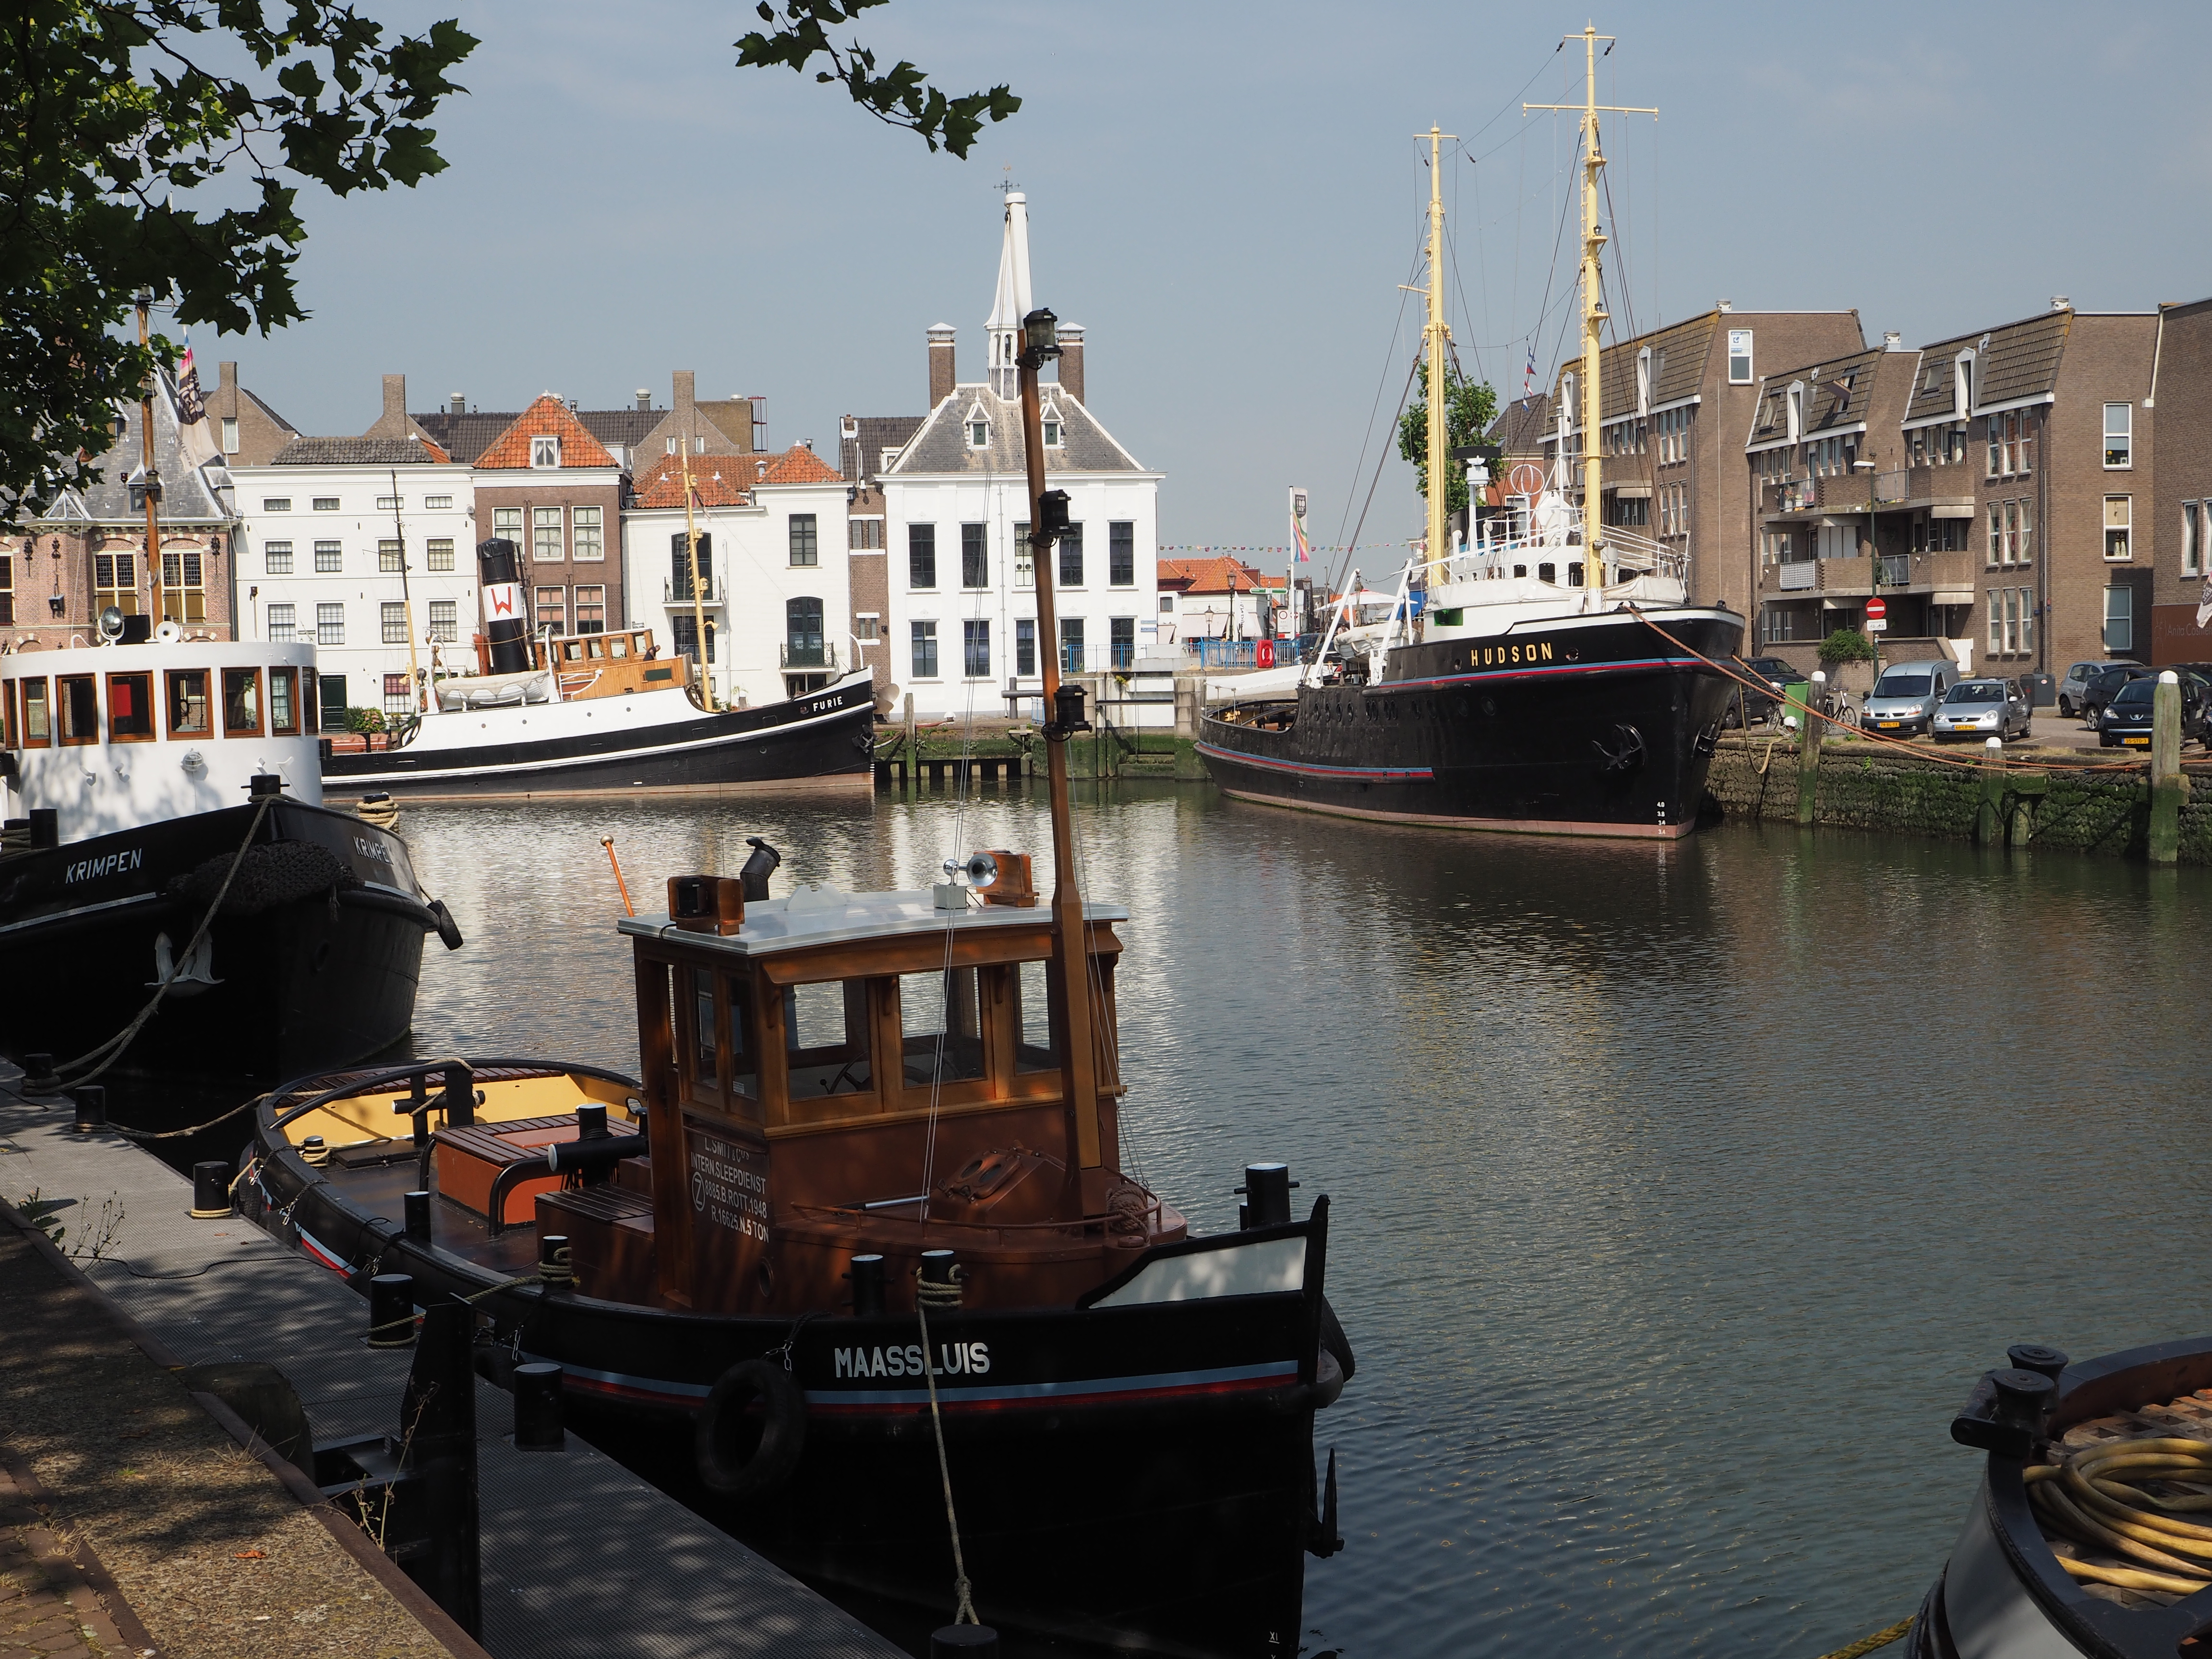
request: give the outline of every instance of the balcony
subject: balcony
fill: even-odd
[[[672,606],[693,605],[692,587],[688,579],[664,579],[664,604]],[[701,586],[703,591],[701,602],[712,605],[724,605],[726,599],[723,582],[711,576],[702,578]]]
[[[1814,591],[1817,586],[1818,572],[1816,562],[1809,560],[1780,563],[1775,568],[1776,588],[1782,592]]]
[[[780,666],[786,670],[811,670],[836,671],[839,668],[837,647],[835,643],[815,641],[787,642],[780,647]]]

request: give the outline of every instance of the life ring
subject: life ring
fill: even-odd
[[[1272,640],[1262,639],[1257,642],[1255,651],[1255,662],[1258,668],[1266,669],[1273,667],[1276,653]]]
[[[769,1496],[781,1487],[794,1470],[804,1449],[806,1423],[804,1397],[790,1373],[769,1359],[752,1359],[732,1366],[716,1381],[699,1414],[695,1432],[695,1459],[702,1483],[720,1495],[742,1498]]]

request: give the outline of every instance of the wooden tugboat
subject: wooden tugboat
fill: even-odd
[[[1296,1218],[1285,1166],[1250,1165],[1243,1227],[1207,1237],[1123,1167],[1115,985],[1122,908],[1081,901],[1075,878],[1063,741],[1083,725],[1081,692],[1048,673],[1055,891],[1040,905],[1025,856],[999,850],[948,863],[952,880],[908,892],[768,891],[777,854],[760,842],[743,875],[672,878],[667,913],[622,921],[633,945],[642,1082],[581,1066],[450,1060],[291,1085],[258,1109],[251,1174],[269,1222],[367,1291],[374,1310],[379,1274],[410,1276],[402,1298],[477,1297],[489,1364],[559,1363],[571,1401],[629,1425],[657,1477],[713,1495],[707,1511],[776,1560],[812,1577],[925,1607],[948,1607],[959,1561],[989,1622],[1163,1652],[1295,1655],[1305,1553],[1334,1553],[1334,1474],[1316,1480],[1312,1425],[1352,1373],[1352,1354],[1324,1299],[1328,1200]],[[1066,503],[1044,499],[1036,517],[1044,552]],[[1051,637],[1049,558],[1038,558],[1040,609]],[[1023,381],[1034,429],[1034,364]],[[1049,313],[1030,337],[1049,347]]]
[[[2080,1363],[2038,1344],[2011,1348],[2007,1367],[1986,1374],[1951,1427],[1954,1440],[1988,1453],[1986,1468],[1947,1566],[1916,1615],[1904,1650],[1916,1659],[2171,1659],[2199,1652],[2212,1627],[2212,1340],[2196,1339],[2130,1350]]]

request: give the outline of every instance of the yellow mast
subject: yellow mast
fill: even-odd
[[[1602,524],[1600,370],[1602,327],[1607,318],[1602,298],[1601,252],[1607,239],[1600,228],[1598,202],[1603,163],[1597,118],[1600,112],[1658,114],[1657,109],[1596,105],[1594,98],[1597,42],[1615,40],[1587,26],[1581,37],[1585,46],[1586,77],[1585,100],[1580,106],[1523,103],[1524,112],[1532,110],[1575,110],[1583,116],[1581,142],[1584,159],[1582,187],[1583,260],[1581,272],[1583,333],[1578,419],[1583,479],[1582,501],[1587,581],[1601,587],[1609,584]]]
[[[679,436],[679,458],[686,518],[686,544],[688,570],[695,611],[695,636],[697,646],[704,707],[711,713],[716,708],[708,658],[708,646],[697,556],[697,539],[689,460],[689,446],[692,440],[687,435]]]
[[[1428,380],[1426,447],[1427,464],[1427,510],[1426,556],[1429,570],[1428,586],[1431,592],[1443,580],[1449,459],[1447,444],[1446,393],[1446,355],[1449,333],[1444,319],[1442,264],[1443,212],[1441,192],[1441,143],[1446,137],[1433,124],[1430,131],[1431,186],[1427,251],[1427,317],[1425,331]]]

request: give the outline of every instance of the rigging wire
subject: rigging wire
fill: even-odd
[[[1351,516],[1351,495],[1357,491],[1358,473],[1364,469],[1367,450],[1373,439],[1375,414],[1379,410],[1380,398],[1387,387],[1388,375],[1395,358],[1402,328],[1404,311],[1407,302],[1407,290],[1401,286],[1399,313],[1394,320],[1390,343],[1384,360],[1361,450],[1357,460],[1337,535],[1338,544],[1343,545],[1346,524]],[[1419,238],[1417,234],[1414,256],[1409,263],[1408,277],[1417,273],[1420,258]]]
[[[1341,584],[1350,568],[1352,556],[1356,554],[1358,533],[1371,503],[1389,451],[1387,446],[1379,459],[1358,521],[1353,526],[1351,541],[1344,545],[1344,556],[1332,579],[1332,586],[1341,591]],[[1418,359],[1408,373],[1391,425],[1392,431],[1396,430],[1418,374],[1419,363]]]

